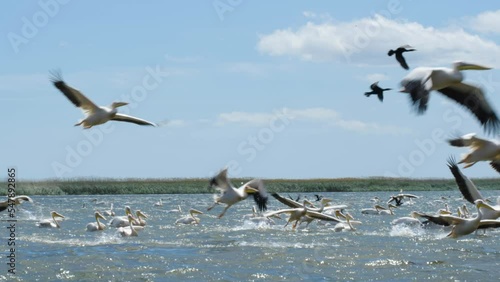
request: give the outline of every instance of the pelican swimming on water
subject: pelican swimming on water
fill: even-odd
[[[69,86],[64,82],[60,73],[58,72],[52,72],[51,80],[56,88],[60,90],[75,106],[81,108],[86,117],[78,122],[75,126],[81,125],[86,129],[105,123],[111,120],[129,122],[141,125],[157,126],[156,124],[145,120],[117,112],[117,108],[129,104],[125,102],[114,102],[108,107],[100,107],[96,105],[78,90]]]
[[[136,213],[136,218],[134,222],[134,225],[145,226],[147,224],[145,220],[145,219],[149,217],[140,210],[137,210]]]
[[[192,208],[189,211],[189,215],[185,216],[180,218],[175,221],[175,224],[199,224],[200,220],[197,216],[196,218],[196,214],[202,214],[204,213],[200,211]]]
[[[493,168],[500,159],[500,141],[493,139],[485,139],[477,137],[475,133],[470,133],[457,138],[455,138],[448,140],[449,144],[453,146],[460,147],[468,147],[472,150],[467,154],[463,155],[462,159],[457,164],[465,163],[464,169],[465,168],[469,167],[480,161],[490,161]]]
[[[268,196],[263,183],[261,179],[254,179],[244,184],[240,187],[236,188],[232,185],[227,176],[227,167],[210,180],[210,186],[214,187],[222,193],[219,195],[214,195],[214,204],[207,209],[209,212],[216,204],[223,203],[227,205],[218,217],[220,219],[231,206],[247,198],[251,193],[253,195],[259,211],[265,211],[267,207]]]
[[[403,45],[405,46],[398,47],[396,50],[392,50],[392,49],[388,51],[388,56],[393,56],[391,55],[395,54],[396,59],[404,69],[408,70],[409,68],[404,57],[403,58],[403,53],[406,52],[414,51],[417,49],[413,49],[411,46],[407,45]]]
[[[401,80],[401,88],[400,92],[409,93],[412,104],[418,114],[422,114],[426,111],[430,92],[435,90],[465,107],[475,115],[487,132],[496,132],[500,126],[500,122],[496,114],[487,100],[482,90],[478,87],[462,82],[464,77],[461,70],[488,70],[490,68],[474,64],[462,62],[457,62],[453,64],[453,68],[440,68],[420,67],[413,70],[405,77]]]
[[[125,209],[125,216],[117,216],[112,219],[109,223],[110,226],[115,227],[126,227],[128,224],[128,215],[130,215],[132,214],[131,209],[129,206],[126,206]]]
[[[87,224],[86,229],[86,230],[91,232],[96,231],[101,231],[105,229],[106,227],[106,225],[100,222],[99,219],[106,220],[106,218],[98,211],[96,211],[94,215],[95,215],[95,218],[96,222],[91,222]]]
[[[373,90],[372,91],[363,93],[366,97],[370,97],[368,96],[375,94],[382,103],[383,101],[383,93],[384,91],[393,90],[390,88],[382,88],[378,86],[378,81],[374,83],[369,87]]]
[[[129,226],[126,227],[122,227],[118,228],[117,232],[123,237],[139,236],[138,235],[138,233],[136,229],[137,227],[133,225],[134,218],[133,217],[131,214],[128,214],[127,217],[129,225]]]
[[[55,218],[65,218],[64,216],[59,213],[55,211],[52,211],[51,214],[51,218],[49,219],[40,220],[37,224],[40,228],[60,228],[60,226],[57,219]]]

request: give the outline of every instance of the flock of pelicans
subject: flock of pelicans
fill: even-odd
[[[221,192],[214,196],[214,202],[207,211],[222,203],[226,205],[218,217],[222,218],[230,207],[252,195],[258,208],[248,218],[255,222],[274,223],[273,218],[280,218],[284,214],[289,215],[285,227],[292,223],[292,230],[304,222],[308,225],[315,220],[320,224],[326,222],[334,225],[335,230],[355,230],[354,225],[361,224],[347,210],[347,205],[331,205],[331,199],[317,197],[316,204],[307,199],[302,200],[287,198],[275,193],[270,194],[288,208],[267,212],[268,195],[261,179],[254,179],[237,188],[230,183],[227,174],[227,169],[223,169],[210,180],[210,185]],[[496,114],[486,99],[482,90],[478,87],[463,82],[462,70],[486,70],[491,68],[463,62],[455,62],[452,68],[415,68],[401,80],[401,92],[408,93],[416,112],[420,115],[426,111],[430,92],[435,90],[465,107],[476,117],[487,133],[497,134],[500,123]],[[464,198],[477,207],[477,213],[471,214],[465,206],[460,208],[457,214],[453,214],[447,206],[436,213],[412,212],[410,217],[404,217],[394,220],[392,224],[418,224],[422,225],[433,224],[452,227],[448,236],[454,238],[472,233],[478,229],[495,228],[500,227],[500,196],[496,205],[490,204],[473,184],[459,169],[454,159],[450,157],[448,165]],[[96,105],[78,90],[66,84],[63,80],[60,72],[52,72],[52,82],[72,103],[84,112],[85,117],[74,126],[82,126],[86,129],[105,123],[111,120],[128,122],[156,127],[156,123],[116,112],[117,108],[128,104],[124,102],[113,102],[110,107],[101,107]],[[469,134],[449,140],[451,146],[470,147],[471,151],[462,158],[458,164],[464,163],[467,168],[477,162],[488,161],[493,168],[500,173],[500,144],[497,140],[480,138],[473,134]],[[124,216],[114,217],[107,225],[117,228],[117,232],[123,236],[137,236],[139,231],[145,228],[147,215],[139,211],[133,214],[130,207],[126,207]],[[390,198],[387,203],[387,207],[377,204],[374,208],[361,210],[362,214],[393,214],[393,209],[401,205],[405,199],[418,198],[414,195],[401,193]],[[389,51],[388,56],[394,55],[404,69],[409,69],[402,53],[416,50],[406,45]],[[39,227],[58,228],[64,216],[53,210],[51,218],[37,223]],[[106,217],[101,212],[95,211],[95,222],[86,224],[87,231],[98,231],[103,230],[108,226],[101,222]],[[204,213],[192,208],[188,215],[177,220],[175,224],[197,224],[201,221],[196,215]],[[383,92],[392,89],[379,87],[376,81],[371,86],[372,92],[365,92],[365,96],[376,95],[383,102]],[[33,202],[28,196],[19,196],[11,199],[17,205],[25,201]],[[7,209],[9,201],[0,202],[0,211]],[[113,210],[109,210],[106,215],[114,216]],[[155,206],[163,206],[161,199]]]

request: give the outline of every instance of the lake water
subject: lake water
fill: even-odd
[[[412,211],[435,212],[444,206],[442,195],[453,210],[464,203],[458,191],[412,192],[421,197],[396,209],[394,216],[368,215],[361,214],[360,209],[373,206],[372,198],[377,196],[385,202],[393,192],[347,193],[321,193],[337,204],[346,204],[350,213],[361,222],[356,231],[333,232],[332,227],[311,223],[308,228],[292,231],[290,226],[284,229],[285,220],[276,220],[276,224],[260,226],[242,219],[243,215],[251,213],[253,200],[249,199],[230,208],[222,219],[215,218],[222,210],[222,206],[217,206],[209,212],[205,210],[212,202],[212,195],[119,195],[89,196],[33,196],[34,204],[24,203],[17,213],[16,236],[16,275],[8,275],[6,262],[8,229],[2,228],[0,280],[11,281],[259,281],[421,281],[498,281],[500,274],[500,230],[489,230],[484,234],[472,234],[456,239],[445,238],[449,229],[395,226],[389,224],[393,219],[407,215]],[[123,215],[125,204],[135,210],[139,209],[149,215],[146,228],[137,237],[121,238],[114,227],[101,232],[86,232],[85,225],[93,220],[94,209],[107,209],[112,202],[118,215]],[[48,218],[52,209],[66,216],[60,228],[40,228],[35,225],[39,219]],[[187,213],[190,207],[203,211],[200,225],[174,225],[175,220]],[[286,208],[271,197],[269,204],[270,210]],[[500,191],[483,191],[483,196],[500,197]],[[3,225],[8,226],[6,212],[0,214]],[[182,213],[168,213],[178,205],[183,209]],[[165,204],[161,207],[152,206],[161,198]],[[96,205],[90,200],[95,198],[104,204]],[[313,194],[303,194],[310,199],[314,199]],[[468,204],[469,209],[475,212],[475,208]]]

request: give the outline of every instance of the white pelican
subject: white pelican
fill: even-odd
[[[143,220],[149,217],[141,211],[139,210],[137,210],[136,213],[136,220],[134,221],[134,225],[145,226],[147,221]]]
[[[95,218],[96,222],[91,222],[87,224],[86,229],[88,231],[92,231],[90,232],[103,230],[106,228],[105,224],[102,223],[98,220],[101,219],[106,220],[106,218],[98,211],[96,211],[95,214]]]
[[[158,202],[154,203],[155,208],[156,207],[160,207],[164,205],[163,204],[161,197],[160,200]]]
[[[29,196],[23,195],[22,195],[6,199],[5,201],[0,201],[0,211],[6,210],[9,206],[9,204],[18,205],[26,201],[32,203],[33,203],[33,201]]]
[[[459,189],[463,196],[468,202],[473,203],[478,200],[486,200],[481,194],[472,181],[461,172],[453,158],[448,159],[448,166],[452,173],[455,179],[457,185]],[[491,206],[485,203],[483,203],[479,209],[481,210],[483,219],[487,219],[494,220],[500,217],[500,203],[494,206]]]
[[[177,209],[173,209],[168,211],[168,213],[178,213],[182,212],[181,206],[179,205],[178,204]]]
[[[383,102],[383,93],[384,91],[393,90],[390,88],[382,88],[378,86],[378,81],[370,85],[370,87],[372,90],[373,91],[363,93],[366,97],[370,97],[368,96],[376,94],[380,102]]]
[[[295,229],[297,225],[301,218],[306,216],[318,219],[330,221],[340,222],[340,220],[334,217],[317,212],[309,210],[307,207],[307,200],[304,200],[302,207],[296,208],[286,209],[275,211],[269,212],[264,214],[264,217],[269,217],[277,214],[286,213],[290,215],[288,220],[284,227],[285,227],[291,222],[295,221],[291,229]]]
[[[397,207],[391,204],[388,205],[388,208],[383,207],[380,205],[376,204],[373,208],[365,208],[361,210],[362,215],[363,214],[378,215],[392,215],[394,214],[392,210],[393,208],[397,208]]]
[[[113,102],[110,107],[100,107],[96,105],[78,90],[69,86],[62,79],[60,72],[51,72],[52,76],[51,80],[56,88],[60,90],[75,106],[81,108],[86,117],[74,125],[77,126],[82,125],[85,130],[94,126],[108,122],[110,120],[121,121],[134,123],[140,125],[145,125],[156,126],[156,124],[139,118],[123,114],[117,112],[117,108],[129,104],[125,102]]]
[[[136,226],[133,225],[134,218],[133,217],[131,214],[128,214],[127,217],[129,224],[130,225],[125,228],[126,227],[122,227],[118,228],[117,232],[123,237],[139,236],[138,235],[138,233],[136,229]]]
[[[465,163],[464,169],[465,168],[469,167],[480,161],[489,161],[495,163],[496,161],[500,161],[500,143],[498,140],[490,139],[484,139],[476,137],[476,133],[472,133],[461,136],[461,137],[448,140],[449,144],[453,146],[460,147],[470,147],[470,152],[462,156],[462,158],[457,164]],[[493,168],[496,164],[492,164]]]
[[[132,214],[131,210],[129,206],[126,206],[125,209],[125,216],[117,216],[112,219],[109,223],[109,226],[116,227],[124,227],[128,226],[128,215],[130,215]]]
[[[113,204],[112,202],[109,210],[104,210],[103,213],[104,215],[111,216],[115,216],[115,213],[113,209]]]
[[[330,210],[338,210],[347,208],[347,205],[329,205],[332,199],[324,198],[324,196],[321,200],[319,208],[309,208],[309,210],[316,211],[320,212]],[[303,206],[302,204],[294,200],[287,198],[283,197],[277,193],[272,193],[271,195],[277,200],[282,203],[292,208],[299,208]],[[306,203],[312,204],[309,200],[305,199]]]
[[[408,70],[409,68],[404,57],[403,56],[403,52],[407,52],[414,51],[417,49],[413,49],[410,45],[404,45],[399,47],[395,50],[392,50],[392,49],[388,51],[388,56],[393,56],[391,55],[395,54],[396,59],[405,70]]]
[[[199,218],[194,215],[198,214],[202,214],[204,213],[200,211],[192,208],[189,211],[189,215],[187,215],[176,220],[175,223],[176,224],[199,224],[200,220]]]
[[[214,195],[214,204],[207,209],[209,211],[217,204],[225,202],[226,206],[218,218],[221,218],[225,213],[229,207],[247,198],[251,193],[253,195],[259,211],[265,211],[267,208],[267,202],[268,200],[267,193],[264,187],[262,180],[258,179],[254,179],[244,184],[240,188],[235,188],[230,182],[227,176],[227,167],[210,180],[210,186],[214,187],[222,193],[219,195]]]
[[[457,62],[453,64],[453,68],[438,68],[420,67],[413,70],[405,77],[401,81],[402,88],[399,92],[409,93],[412,103],[418,114],[422,114],[426,111],[429,98],[430,91],[435,90],[465,107],[475,115],[487,132],[496,132],[500,126],[500,121],[480,88],[462,82],[464,75],[459,71],[464,70],[487,70],[491,68],[463,62]]]
[[[403,204],[403,199],[408,198],[409,198],[411,202],[412,199],[418,198],[418,196],[412,194],[404,193],[399,193],[401,194],[391,196],[387,203],[391,203],[391,202],[395,201],[397,207]]]
[[[409,225],[407,226],[421,225],[422,223],[421,221],[417,219],[417,217],[416,213],[412,212],[411,214],[410,212],[410,216],[401,217],[396,219],[392,221],[391,222],[392,225]]]
[[[40,220],[37,224],[40,228],[60,228],[60,226],[58,222],[59,221],[55,219],[58,217],[61,218],[65,218],[64,216],[59,213],[55,211],[52,211],[51,214],[51,218],[49,219]]]
[[[453,227],[451,231],[446,237],[456,238],[460,236],[466,235],[471,233],[477,230],[480,225],[482,219],[483,219],[482,208],[490,209],[491,207],[485,204],[483,200],[480,199],[475,201],[476,206],[478,211],[476,217],[468,218],[462,218],[457,216],[447,215],[440,216],[450,223]],[[485,222],[486,223],[490,223],[492,220]]]

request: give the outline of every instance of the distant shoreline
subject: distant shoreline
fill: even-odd
[[[214,193],[215,190],[208,185],[208,179],[195,178],[189,179],[80,179],[56,180],[24,181],[17,181],[17,195],[82,195],[127,194],[191,194]],[[409,191],[441,191],[458,189],[454,179],[425,179],[391,178],[374,177],[370,178],[347,178],[325,179],[263,179],[268,192],[280,192],[284,193],[291,192],[348,192]],[[500,178],[480,178],[472,180],[479,190],[500,190]],[[239,186],[250,179],[247,178],[230,179],[235,186]],[[1,187],[0,193],[7,195],[6,187]]]

